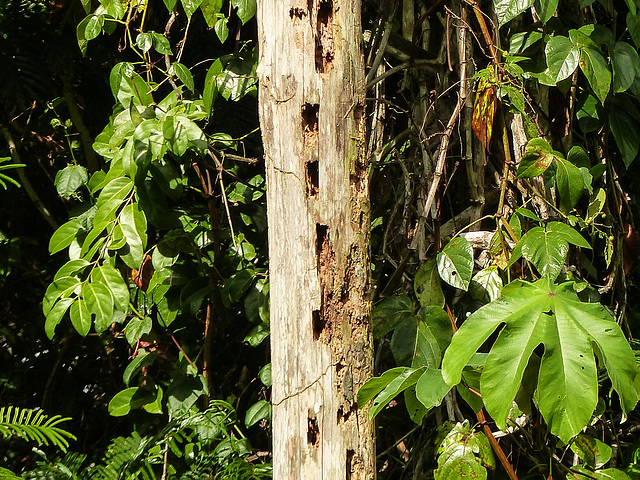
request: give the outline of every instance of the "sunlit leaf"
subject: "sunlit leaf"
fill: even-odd
[[[471,280],[473,269],[473,251],[471,246],[467,240],[461,237],[456,237],[447,244],[437,256],[438,273],[443,280],[452,286],[465,291],[468,289]]]

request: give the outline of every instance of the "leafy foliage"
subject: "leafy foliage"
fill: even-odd
[[[37,411],[10,406],[8,407],[0,407],[0,432],[4,438],[13,436],[21,438],[25,440],[35,442],[39,445],[53,445],[65,452],[69,446],[69,440],[76,440],[75,436],[59,427],[58,425],[70,419],[56,415],[49,417],[40,410]]]

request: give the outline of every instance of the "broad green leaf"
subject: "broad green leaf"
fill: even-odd
[[[273,364],[269,363],[262,367],[259,372],[258,376],[265,387],[270,388],[272,385],[272,365]]]
[[[123,202],[125,198],[129,195],[133,187],[133,183],[131,179],[127,177],[119,177],[112,180],[102,189],[97,202],[99,209],[102,204],[113,201]]]
[[[174,380],[169,386],[167,392],[167,403],[171,411],[183,413],[188,412],[191,408],[201,396],[207,393],[206,381],[202,375],[198,375],[196,378],[189,376],[181,376]]]
[[[536,10],[543,24],[545,24],[552,18],[558,7],[559,0],[536,0],[535,3]]]
[[[436,259],[430,259],[421,266],[416,273],[414,280],[414,291],[422,307],[433,305],[443,307],[445,299],[442,289],[440,276],[438,274]]]
[[[550,38],[545,48],[547,66],[553,81],[557,83],[572,75],[580,63],[580,59],[581,55],[580,50],[569,38],[562,36],[555,36]]]
[[[627,28],[636,47],[636,48],[640,48],[640,15],[629,12],[626,17]]]
[[[123,381],[125,386],[129,387],[132,379],[141,371],[143,367],[151,365],[156,361],[157,355],[154,351],[150,353],[146,351],[141,349],[138,354],[127,366],[123,374]]]
[[[245,426],[249,428],[257,423],[262,420],[266,420],[270,421],[271,417],[272,409],[271,403],[266,400],[260,400],[247,409],[247,412],[245,418]]]
[[[458,423],[454,425],[437,447],[436,452],[438,456],[438,467],[434,472],[434,478],[438,480],[481,479],[487,479],[487,468],[495,470],[495,461],[491,447],[486,437],[480,432],[474,432],[466,419],[464,423]]]
[[[525,11],[534,4],[534,0],[494,0],[494,10],[498,19],[499,26],[503,25]]]
[[[70,306],[75,300],[75,298],[62,297],[58,300],[49,311],[46,316],[45,327],[45,332],[47,336],[50,340],[54,337],[55,329]]]
[[[585,222],[589,224],[594,222],[598,217],[602,211],[606,202],[606,194],[604,189],[600,188],[591,196],[589,205],[587,209],[587,213],[585,217]]]
[[[158,53],[165,55],[172,55],[172,52],[169,40],[163,35],[157,32],[149,32],[153,47]]]
[[[516,178],[531,178],[543,174],[551,164],[555,158],[559,157],[558,152],[553,151],[550,145],[544,139],[538,138],[533,138],[527,143],[516,174]]]
[[[119,218],[122,232],[126,239],[129,248],[128,253],[130,256],[130,261],[127,262],[128,265],[134,265],[134,268],[138,268],[142,263],[147,240],[147,222],[144,214],[139,207],[137,203],[130,203],[123,208]]]
[[[616,143],[620,151],[625,166],[629,167],[637,156],[640,148],[640,128],[636,119],[623,108],[616,108],[615,113],[610,114],[608,118],[610,128]]]
[[[152,414],[162,414],[163,412],[162,406],[163,394],[163,390],[160,386],[156,386],[155,392],[150,392],[152,397],[145,401],[143,407],[146,412]]]
[[[359,389],[357,401],[360,408],[362,408],[375,398],[374,402],[369,413],[369,417],[373,418],[399,393],[414,385],[422,374],[425,368],[416,369],[408,367],[397,367],[384,372],[380,377],[374,377],[369,380]]]
[[[421,425],[423,420],[425,416],[428,412],[427,408],[419,401],[416,395],[416,390],[413,388],[409,388],[404,391],[405,406],[410,417],[412,421],[418,425]]]
[[[88,174],[85,167],[78,165],[66,165],[68,166],[56,173],[55,184],[58,194],[63,197],[69,197],[80,187],[88,182]]]
[[[80,287],[82,283],[78,278],[70,276],[62,276],[56,279],[48,286],[43,299],[43,312],[46,316],[59,298],[65,298],[70,296],[74,291]]]
[[[142,336],[151,332],[152,326],[152,319],[149,317],[140,318],[138,317],[133,317],[128,323],[124,329],[125,337],[131,346],[135,345]]]
[[[503,284],[502,279],[500,276],[498,266],[489,266],[476,274],[472,279],[469,291],[474,299],[486,302],[495,300],[499,297]]]
[[[54,281],[55,281],[63,277],[67,277],[69,276],[74,277],[79,272],[80,272],[90,265],[90,263],[83,259],[75,259],[69,261],[62,266],[56,273],[54,277]]]
[[[444,380],[442,376],[442,371],[438,368],[427,368],[418,380],[415,387],[417,399],[422,403],[427,410],[440,405],[442,401],[451,388]]]
[[[222,7],[224,0],[203,0],[200,6],[200,9],[204,17],[208,27],[211,28],[215,26],[220,17],[218,15]]]
[[[404,365],[416,368],[424,366],[435,369],[440,367],[442,353],[448,345],[453,333],[451,323],[445,311],[439,307],[432,306],[421,309],[419,315],[407,317],[396,327],[391,340],[391,350],[398,365]]]
[[[203,0],[181,0],[182,5],[186,14],[187,18],[190,18],[200,6]]]
[[[171,65],[172,71],[185,86],[192,92],[194,92],[194,81],[191,72],[187,67],[182,64],[178,62],[175,62]]]
[[[635,48],[625,42],[616,42],[611,54],[611,58],[613,73],[613,89],[614,93],[618,93],[626,91],[633,83],[636,76],[636,72],[640,72],[640,58]]]
[[[556,160],[557,169],[556,170],[556,184],[560,198],[560,203],[565,212],[571,211],[575,206],[581,197],[584,190],[584,186],[583,175],[579,168],[568,161],[558,157]]]
[[[110,401],[108,405],[108,410],[109,414],[116,417],[121,416],[127,415],[130,411],[132,407],[132,401],[135,394],[140,390],[139,387],[132,387],[121,391],[116,394]]]
[[[49,242],[49,252],[52,254],[56,253],[69,246],[76,237],[79,231],[82,227],[82,222],[78,219],[72,219],[59,227],[52,236]]]
[[[111,293],[106,284],[90,282],[83,285],[81,296],[83,297],[91,314],[95,315],[95,328],[96,332],[101,333],[110,326],[114,311],[114,301]]]
[[[208,117],[210,115],[218,93],[218,85],[217,78],[221,73],[223,68],[221,60],[217,58],[208,70],[205,79],[203,94],[203,99],[205,111]]]
[[[377,339],[383,338],[386,334],[395,329],[399,325],[412,319],[415,313],[413,302],[409,297],[405,295],[399,296],[392,296],[385,299],[374,307],[371,315],[374,329],[374,338]]]
[[[598,378],[594,355],[602,359],[614,389],[618,394],[623,411],[628,412],[635,407],[639,396],[634,384],[637,369],[632,351],[616,321],[602,305],[581,302],[573,289],[573,281],[554,286],[546,277],[534,283],[516,281],[504,288],[500,299],[484,306],[470,316],[454,336],[443,358],[443,377],[450,386],[459,383],[463,369],[477,350],[498,327],[503,326],[487,358],[481,378],[481,391],[486,408],[500,429],[505,429],[506,418],[521,382],[525,368],[535,348],[542,343],[545,347],[537,385],[539,410],[554,435],[566,443],[588,423],[597,404]]]
[[[560,222],[551,222],[545,227],[535,227],[525,234],[513,249],[509,264],[513,264],[522,255],[527,260],[533,263],[541,275],[549,276],[553,281],[558,275],[562,268],[569,249],[569,243],[585,248],[591,248],[587,241],[577,232],[567,225]]]
[[[257,7],[256,0],[231,0],[232,6],[237,9],[237,14],[241,21],[243,25],[247,23],[250,19],[254,17]]]
[[[228,25],[228,18],[224,16],[220,16],[215,23],[214,29],[221,43],[224,43],[228,37],[229,32]]]
[[[436,257],[439,276],[443,280],[452,286],[467,291],[471,280],[473,269],[473,251],[469,242],[462,237],[456,237],[448,243]]]
[[[581,466],[575,466],[571,468],[571,473],[568,473],[566,479],[571,480],[577,479],[578,480],[632,480],[630,476],[622,470],[615,468],[610,468],[593,471]]]
[[[72,325],[81,336],[86,336],[90,330],[91,324],[91,315],[86,305],[85,301],[81,298],[77,298],[70,308],[70,317]]]
[[[596,469],[602,468],[611,458],[612,452],[612,448],[608,445],[593,437],[583,434],[579,434],[570,445],[571,450],[588,466],[591,468]]]
[[[149,32],[145,32],[139,34],[136,40],[136,43],[138,47],[142,52],[146,53],[150,51],[153,45],[153,40]]]
[[[115,306],[120,310],[124,312],[128,311],[129,301],[129,290],[121,273],[114,267],[105,262],[102,266],[96,267],[92,270],[91,279],[93,283],[100,283],[106,286],[112,295],[113,297]]]
[[[610,90],[612,76],[607,62],[598,49],[590,48],[583,48],[580,59],[580,67],[587,79],[593,91],[603,105]]]
[[[88,20],[84,29],[84,39],[89,40],[94,39],[99,36],[102,30],[105,20],[104,15],[94,15],[96,14],[90,16]]]

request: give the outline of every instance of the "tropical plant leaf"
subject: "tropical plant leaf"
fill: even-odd
[[[438,273],[443,280],[452,286],[467,291],[471,280],[473,269],[473,250],[469,242],[462,237],[456,237],[448,243],[436,257],[438,268]]]
[[[40,445],[53,445],[65,452],[69,445],[69,440],[76,440],[75,436],[59,427],[58,425],[70,419],[56,415],[49,417],[41,410],[33,410],[9,406],[7,407],[0,407],[0,434],[4,438],[15,436],[30,441],[36,442]]]
[[[567,225],[560,222],[551,222],[545,227],[535,227],[525,234],[513,249],[509,264],[513,264],[522,255],[527,260],[533,263],[541,275],[549,276],[554,281],[563,267],[570,243],[583,248],[591,248],[587,241],[577,232]]]
[[[566,213],[571,211],[575,206],[581,197],[584,190],[584,184],[583,175],[579,168],[574,165],[570,162],[559,157],[556,157],[556,183],[560,199],[560,203]]]
[[[639,396],[634,383],[637,370],[633,353],[620,328],[608,310],[601,305],[581,302],[573,289],[574,281],[555,286],[547,277],[533,283],[518,280],[505,287],[501,299],[484,306],[472,314],[453,337],[451,344],[444,356],[442,368],[445,381],[450,385],[458,385],[464,367],[475,352],[499,326],[503,327],[488,356],[481,377],[481,391],[486,408],[501,429],[505,428],[507,415],[520,385],[526,365],[537,346],[543,344],[544,348],[537,386],[538,396],[538,407],[553,434],[566,443],[588,423],[597,404],[598,376],[594,358],[597,354],[601,366],[606,368],[614,389],[618,394],[623,411],[628,412],[635,407]]]
[[[417,270],[414,280],[414,291],[418,300],[423,307],[433,305],[443,307],[445,299],[442,289],[440,276],[438,274],[436,259],[430,259]]]
[[[533,5],[534,0],[493,0],[494,8],[500,27],[517,16],[522,13]]]
[[[455,424],[438,445],[436,452],[438,456],[438,467],[434,472],[435,480],[476,479],[487,479],[487,469],[495,470],[495,461],[491,447],[487,439],[482,433],[475,432],[466,419],[464,422]]]

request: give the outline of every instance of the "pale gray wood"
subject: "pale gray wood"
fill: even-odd
[[[258,1],[259,51],[259,112],[265,152],[269,230],[270,272],[274,480],[357,480],[375,478],[373,426],[365,411],[357,410],[356,391],[372,374],[372,344],[370,322],[369,200],[367,166],[364,149],[365,95],[359,0],[262,0]]]

